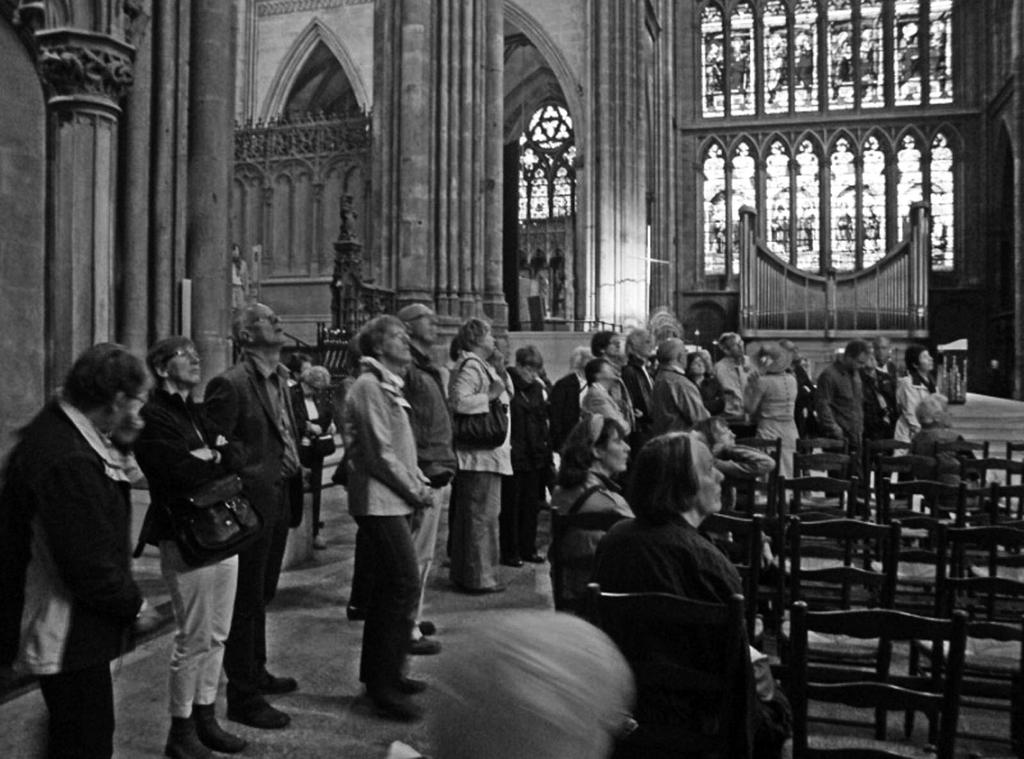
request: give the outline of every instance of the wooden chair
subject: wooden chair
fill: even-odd
[[[800,516],[806,520],[818,519],[855,518],[860,511],[857,498],[858,482],[855,478],[847,479],[818,476],[805,476],[792,478],[780,478],[779,487],[778,512],[781,517]]]
[[[582,608],[584,598],[572,599],[566,597],[565,582],[566,572],[574,570],[589,577],[590,572],[593,568],[593,556],[564,557],[563,546],[565,535],[573,529],[606,531],[623,518],[621,514],[610,512],[587,512],[572,514],[562,514],[553,509],[551,513],[551,542],[548,552],[548,558],[550,563],[554,606],[556,610],[579,612]]]
[[[1024,484],[1024,461],[1015,461],[1011,459],[992,457],[984,458],[963,458],[960,462],[960,478],[979,485],[992,484],[1006,485],[1017,484]]]
[[[781,460],[782,438],[769,439],[754,437],[736,438],[735,445],[753,448],[771,456],[775,462],[773,470],[769,472],[766,480],[748,480],[740,481],[727,479],[727,483],[735,489],[737,510],[743,510],[749,514],[758,513],[771,513],[774,508],[774,504]]]
[[[1006,458],[1009,459],[1014,460],[1014,453],[1024,453],[1024,441],[1006,441]]]
[[[1009,484],[1005,485],[993,484],[989,486],[989,506],[988,510],[990,523],[995,525],[1011,521],[1024,521],[1024,484]]]
[[[664,593],[604,593],[596,583],[588,586],[586,618],[606,632],[618,646],[632,668],[637,686],[636,730],[620,740],[614,755],[618,759],[654,759],[682,757],[743,757],[747,716],[747,692],[739,685],[745,678],[743,668],[750,666],[743,619],[743,597],[737,593],[725,604],[703,603]],[[665,721],[666,713],[690,716],[690,720]],[[679,709],[664,709],[665,701],[683,706]]]
[[[851,476],[853,469],[853,457],[849,454],[830,452],[797,453],[793,453],[793,466],[792,470],[794,476],[811,476],[815,474],[825,472],[828,476],[845,479]]]
[[[799,438],[796,442],[796,453],[811,453],[817,451],[823,452],[848,453],[849,449],[848,442],[844,439],[823,438],[819,437],[814,437],[810,438]]]
[[[1021,677],[1024,670],[1024,582],[1019,579],[1024,568],[1024,530],[997,525],[961,528],[943,528],[940,533],[940,550],[946,560],[939,565],[939,580],[936,595],[936,614],[948,615],[959,609],[969,614],[961,705],[969,708],[1007,712],[1010,716],[1010,734],[1001,736],[960,731],[964,737],[1011,742],[1018,756],[1024,753],[1024,702]],[[946,665],[943,652],[927,639],[912,642],[909,665],[911,675],[923,671],[941,671]],[[907,717],[907,730],[912,729],[913,713]]]
[[[761,588],[761,568],[763,553],[762,517],[756,514],[750,517],[734,515],[711,514],[701,523],[700,532],[710,539],[728,555],[743,580],[744,597],[749,600],[744,611],[748,638],[753,641],[760,636],[757,627],[758,605],[762,599],[772,604],[773,608],[781,610],[781,588]]]
[[[895,592],[901,528],[899,524],[879,525],[859,520],[843,519],[803,522],[797,517],[790,517],[787,558],[790,578],[790,602],[805,601],[811,609],[849,609],[853,606],[891,608]]]
[[[897,519],[905,523],[907,519],[925,514],[932,517],[954,519],[958,525],[967,524],[967,485],[962,482],[957,485],[944,483],[932,480],[910,480],[893,483],[884,481],[880,482],[878,522],[887,523]]]
[[[937,759],[954,759],[960,695],[962,681],[967,622],[966,614],[958,611],[949,619],[935,619],[892,610],[862,610],[809,612],[805,603],[798,602],[792,606],[792,675],[789,692],[794,718],[793,759],[833,758],[838,759],[895,759],[906,755],[875,745],[861,749],[844,746],[831,749],[811,747],[808,736],[809,702],[844,704],[842,724],[868,727],[870,723],[849,721],[850,707],[874,712],[874,740],[886,740],[886,712],[908,709],[924,712],[937,721]],[[809,637],[812,632],[825,636],[844,635],[878,641],[873,671],[838,671],[833,667],[812,664]],[[891,674],[892,641],[909,641],[917,639],[948,642],[948,654],[944,671],[924,678]]]
[[[985,441],[954,440],[952,441],[937,442],[935,445],[935,451],[936,455],[943,453],[951,453],[961,456],[972,455],[978,458],[989,458],[989,443]]]

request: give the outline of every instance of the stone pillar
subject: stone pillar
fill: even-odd
[[[1024,400],[1024,0],[1016,0],[1013,10],[1011,39],[1014,77],[1014,151],[1014,255],[1016,276],[1014,337],[1015,341],[1014,398]]]
[[[440,314],[460,318],[485,312],[503,326],[507,318],[502,285],[502,218],[503,6],[498,0],[378,0],[375,9],[375,50],[391,52],[376,57],[374,79],[374,206],[379,229],[373,258],[385,285],[396,287],[399,303],[431,299]]]
[[[152,39],[149,28],[150,1],[139,3],[139,15],[136,20],[136,31],[130,39],[137,49],[135,60],[135,83],[125,102],[124,127],[124,181],[121,196],[121,240],[119,262],[120,280],[119,285],[118,340],[139,355],[144,355],[151,340],[149,314],[150,153],[152,98]]]
[[[645,48],[643,36],[647,34],[643,21],[644,5],[614,0],[594,0],[589,5],[592,59],[590,111],[588,115],[590,142],[586,162],[589,186],[596,193],[588,230],[592,245],[592,277],[596,295],[591,317],[617,324],[630,317],[645,319],[647,315],[646,248],[647,123],[645,89],[646,76],[644,57],[637,52]]]
[[[115,200],[117,196],[118,123],[121,113],[119,102],[133,82],[133,47],[108,35],[74,29],[62,28],[36,32],[40,73],[48,88],[48,150],[47,265],[47,376],[50,387],[62,378],[77,355],[92,343],[115,339],[114,245],[115,241]]]
[[[208,379],[226,368],[230,359],[229,324],[230,291],[229,254],[230,193],[233,158],[233,135],[236,16],[235,3],[222,0],[194,0],[191,4],[191,42],[188,127],[188,187],[186,271],[192,282],[192,336],[204,360],[204,375]]]

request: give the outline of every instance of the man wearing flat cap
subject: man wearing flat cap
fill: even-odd
[[[444,390],[446,384],[439,368],[433,360],[431,352],[437,340],[437,317],[432,309],[421,303],[414,303],[401,308],[397,315],[409,332],[412,361],[405,378],[405,395],[410,404],[409,416],[417,448],[417,464],[430,481],[433,491],[435,508],[417,510],[413,517],[412,536],[420,571],[420,596],[417,612],[418,625],[413,628],[414,639],[410,644],[410,654],[433,654],[441,650],[438,642],[419,637],[423,632],[432,633],[434,626],[422,620],[423,599],[427,578],[434,558],[440,515],[449,502],[456,461],[452,441],[452,428]]]

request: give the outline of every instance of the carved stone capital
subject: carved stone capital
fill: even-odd
[[[115,111],[119,110],[117,104],[134,82],[133,61],[135,49],[130,45],[102,34],[68,29],[55,29],[36,32],[36,40],[39,47],[38,62],[40,74],[49,90],[51,104],[80,102],[96,106],[105,106]]]

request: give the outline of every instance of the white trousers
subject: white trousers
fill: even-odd
[[[183,562],[176,544],[172,541],[160,541],[161,572],[169,588],[177,628],[170,663],[170,712],[172,717],[188,718],[191,714],[193,703],[207,705],[215,702],[221,673],[225,642],[231,626],[238,571],[238,557],[234,556],[212,565],[193,569]]]
[[[420,573],[420,592],[416,615],[416,620],[421,620],[426,583],[434,559],[441,515],[449,505],[451,492],[451,484],[433,490],[434,505],[429,508],[419,510],[413,520],[411,530],[412,540]]]

